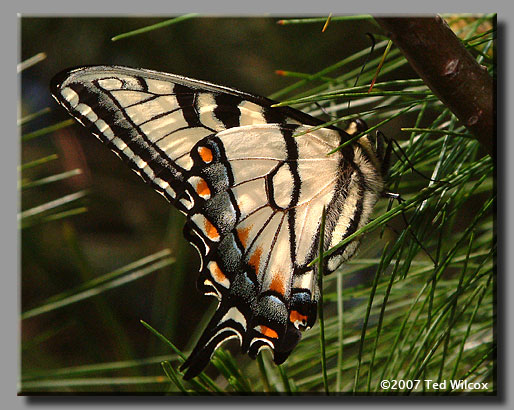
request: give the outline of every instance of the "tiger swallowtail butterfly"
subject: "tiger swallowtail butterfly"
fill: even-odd
[[[383,190],[384,147],[382,139],[366,135],[327,157],[327,153],[351,138],[349,133],[333,126],[312,130],[323,121],[289,107],[273,107],[274,101],[206,82],[149,70],[110,66],[94,66],[67,70],[55,76],[51,85],[53,96],[70,114],[130,165],[132,169],[187,217],[184,236],[199,251],[201,262],[197,286],[203,294],[215,296],[219,302],[215,313],[182,368],[186,380],[199,374],[209,362],[216,348],[229,339],[238,338],[243,352],[254,359],[262,348],[269,348],[277,365],[285,361],[301,338],[301,331],[311,328],[315,322],[319,291],[317,283],[318,267],[308,265],[318,254],[322,209],[327,209],[324,236],[325,251],[334,246],[367,223],[373,208]],[[356,252],[358,241],[352,241],[325,258],[324,273],[330,273]]]

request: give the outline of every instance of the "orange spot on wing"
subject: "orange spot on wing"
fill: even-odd
[[[256,274],[260,273],[259,272],[260,261],[262,253],[262,250],[259,246],[253,253],[250,258],[249,260],[249,264],[254,268]]]
[[[285,286],[282,274],[279,272],[276,273],[275,272],[269,289],[283,295],[285,291]]]
[[[266,326],[262,325],[260,325],[260,332],[265,336],[272,338],[278,338],[278,335],[276,331]]]
[[[222,272],[217,263],[214,262],[213,268],[211,271],[212,274],[215,279],[218,283],[223,282],[226,278],[225,274]]]
[[[209,220],[205,219],[204,225],[207,235],[211,240],[215,240],[219,239],[219,234],[217,229],[216,228]]]
[[[290,322],[295,323],[296,321],[303,322],[307,322],[308,318],[308,317],[299,313],[298,311],[294,310],[290,312],[290,314],[289,318]]]
[[[251,227],[245,227],[247,228],[243,228],[237,229],[238,238],[243,246],[244,247],[246,247],[246,242],[248,238]]]
[[[204,147],[199,147],[198,151],[200,156],[204,162],[208,163],[212,161],[213,159],[213,155],[212,151],[208,148]]]
[[[203,179],[201,179],[198,183],[196,187],[196,192],[201,196],[209,196],[211,192],[205,180]]]

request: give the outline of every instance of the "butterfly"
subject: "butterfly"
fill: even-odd
[[[255,359],[262,348],[270,349],[275,363],[280,364],[285,361],[301,338],[301,331],[311,328],[315,324],[319,291],[317,282],[318,266],[308,265],[319,253],[320,234],[323,234],[324,250],[332,248],[368,222],[375,204],[383,191],[385,151],[382,137],[366,135],[330,155],[326,154],[352,138],[350,133],[333,126],[311,130],[324,122],[291,107],[273,107],[274,101],[225,87],[180,76],[148,70],[114,66],[92,66],[67,70],[54,77],[51,84],[52,95],[68,112],[126,162],[129,166],[187,217],[184,229],[185,238],[199,251],[201,262],[197,286],[202,293],[218,298],[217,309],[182,368],[185,380],[196,376],[207,366],[214,351],[228,339],[238,339],[243,352]],[[331,273],[356,252],[358,241],[354,240],[339,248],[324,259],[323,273]],[[363,120],[353,124],[353,132],[366,130]],[[326,213],[325,230],[321,233],[320,224],[324,208]]]

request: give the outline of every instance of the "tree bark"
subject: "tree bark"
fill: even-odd
[[[398,46],[414,69],[436,95],[454,114],[482,145],[490,155],[494,156],[496,145],[496,127],[495,84],[492,78],[483,67],[479,65],[441,17],[437,16],[429,17],[375,17],[375,19],[388,34],[393,42]]]

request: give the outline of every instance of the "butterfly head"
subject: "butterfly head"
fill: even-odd
[[[366,152],[374,164],[376,169],[380,171],[382,177],[385,178],[389,170],[390,152],[391,154],[390,144],[386,144],[386,138],[382,132],[378,131],[377,133],[371,133],[366,134],[357,140],[357,142]],[[361,119],[354,119],[348,126],[345,131],[352,136],[366,132],[368,128],[367,124]]]

